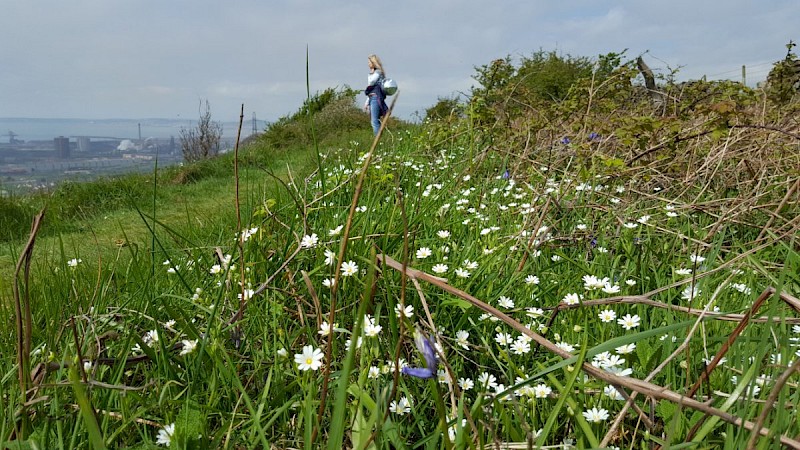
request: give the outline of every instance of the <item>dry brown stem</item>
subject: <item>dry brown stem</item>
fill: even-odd
[[[591,376],[612,385],[629,389],[655,399],[673,402],[683,407],[694,409],[708,415],[713,415],[727,422],[752,431],[756,430],[755,424],[669,389],[651,383],[647,381],[626,377],[621,377],[595,367],[588,363],[583,363],[581,369]],[[550,341],[520,323],[499,310],[465,292],[451,286],[436,277],[431,276],[423,272],[409,268],[403,269],[403,265],[386,255],[379,255],[378,260],[408,277],[414,277],[432,284],[441,289],[468,302],[478,308],[504,322],[515,330],[529,337],[539,345],[554,354],[564,359],[573,358],[572,354],[563,350]],[[791,448],[800,449],[800,441],[782,435],[779,442]],[[760,428],[757,432],[761,435],[768,436],[772,432],[766,428]]]

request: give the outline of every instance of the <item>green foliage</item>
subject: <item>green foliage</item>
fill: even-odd
[[[582,82],[590,81],[597,85],[612,77],[623,64],[622,57],[625,52],[602,55],[595,60],[585,57],[576,57],[569,55],[561,55],[554,51],[540,50],[527,57],[523,57],[518,65],[514,65],[510,57],[495,60],[489,64],[478,67],[473,78],[481,85],[473,89],[470,103],[474,118],[483,123],[502,117],[507,120],[517,118],[527,110],[545,108],[564,101],[572,95],[574,88]]]
[[[60,185],[52,192],[47,200],[48,210],[48,221],[56,223],[63,221],[69,222],[93,217],[100,213],[135,206],[144,206],[152,194],[152,179],[146,175],[133,174],[123,176],[104,178],[89,183],[67,182]]]
[[[454,119],[462,118],[464,116],[462,111],[463,107],[459,102],[457,98],[451,97],[446,98],[439,98],[436,104],[425,110],[425,121],[444,121],[450,123],[454,122]]]
[[[4,241],[16,236],[22,236],[30,230],[32,220],[36,212],[30,203],[24,198],[10,197],[0,196],[0,241]]]
[[[775,63],[767,78],[767,86],[766,91],[770,100],[779,105],[785,105],[789,103],[800,94],[800,58],[794,53],[793,48],[797,45],[791,40],[787,45],[787,54],[784,59]]]
[[[308,145],[313,142],[309,115],[313,115],[316,138],[322,143],[329,137],[353,131],[370,129],[369,120],[366,114],[356,107],[354,98],[358,91],[346,87],[340,89],[328,88],[313,95],[304,101],[303,105],[296,112],[281,118],[268,126],[260,140],[275,148],[285,149],[291,146]]]
[[[115,448],[153,448],[157,433],[173,423],[172,448],[484,448],[503,441],[555,446],[569,440],[579,448],[596,448],[623,404],[602,380],[584,376],[579,361],[608,365],[683,394],[737,325],[709,313],[697,328],[694,313],[705,307],[741,314],[768,285],[797,297],[799,258],[792,226],[798,205],[781,201],[797,176],[796,144],[790,134],[746,127],[753,122],[777,129],[793,117],[783,108],[755,116],[752,93],[734,84],[715,83],[690,86],[659,104],[637,95],[634,72],[616,56],[592,64],[591,77],[577,77],[563,93],[558,76],[527,87],[511,63],[500,59],[491,82],[497,90],[481,92],[464,106],[442,101],[441,110],[463,107],[467,113],[427,120],[417,128],[397,128],[375,150],[362,184],[358,183],[370,132],[368,121],[347,96],[308,102],[306,112],[284,121],[241,150],[239,165],[268,170],[289,165],[291,171],[268,177],[259,169],[241,185],[241,227],[235,219],[230,155],[162,172],[156,194],[148,177],[62,188],[50,198],[64,222],[134,205],[133,220],[124,221],[125,232],[145,224],[149,233],[91,261],[88,248],[103,247],[109,236],[42,239],[28,289],[34,301],[34,363],[50,363],[30,404],[33,438],[48,448],[87,448],[91,442]],[[765,395],[792,361],[795,311],[774,297],[757,315],[778,318],[767,324],[751,322],[704,385],[701,394],[708,406],[750,421],[765,409]],[[609,444],[622,448],[684,442],[700,414],[662,399],[651,413],[647,430],[632,408]],[[453,371],[454,380],[421,380],[397,372],[397,357],[418,368],[422,360],[412,344],[415,326],[440,339],[442,367]],[[488,316],[472,302],[420,277],[410,281],[377,256],[377,252],[403,262],[402,266],[447,279],[446,286],[500,307],[517,328]],[[700,432],[708,444],[738,448],[750,432],[709,420]],[[13,375],[0,382],[11,403],[0,413],[0,446],[15,447],[7,441],[17,419]],[[217,184],[221,193],[202,209],[167,219],[179,194],[201,204],[211,192],[191,188]],[[770,408],[769,428],[780,435],[797,436],[800,428],[791,410]],[[320,370],[301,370],[292,357],[308,345],[325,354]],[[560,358],[519,334],[526,328],[566,347],[572,358]],[[322,164],[305,164],[315,150],[307,143],[311,112],[321,141]],[[60,366],[78,353],[90,364],[86,382],[76,380],[76,366]],[[796,404],[800,391],[792,381],[783,386],[779,404]],[[557,74],[566,67],[543,52],[537,62]],[[617,295],[660,302],[665,308],[617,301]],[[13,335],[0,336],[0,354],[14,354]],[[15,374],[13,358],[0,359],[2,373]],[[587,287],[587,275],[604,278],[604,288]],[[333,314],[335,326],[326,336],[319,326]],[[63,388],[69,371],[82,392]],[[636,407],[650,412],[651,400],[639,394]],[[496,377],[496,390],[479,381],[483,373]],[[605,411],[609,418],[589,419],[589,408]],[[395,408],[402,397],[409,397],[408,414]],[[624,314],[637,315],[636,326],[618,321]],[[396,312],[401,305],[414,307],[411,318]],[[471,388],[455,388],[462,377],[475,383]],[[348,276],[336,264],[358,264]],[[513,344],[498,339],[498,333],[512,333]],[[540,385],[552,390],[540,396],[530,389]],[[502,100],[508,93],[524,93],[509,103]],[[566,306],[567,294],[575,294],[575,305]],[[541,95],[533,86],[553,87]],[[157,208],[155,220],[142,212]]]

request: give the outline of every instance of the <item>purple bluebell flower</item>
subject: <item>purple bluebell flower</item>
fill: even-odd
[[[510,174],[508,169],[506,169],[503,174],[502,177],[503,179],[507,179],[510,178]]]
[[[432,341],[427,338],[417,329],[414,334],[415,342],[417,348],[424,358],[427,367],[422,368],[405,367],[401,370],[403,374],[424,379],[432,378],[436,376],[438,363],[438,358]]]
[[[560,142],[565,145],[569,144],[571,141],[569,137],[563,137]]]
[[[595,140],[600,138],[600,136],[598,133],[594,132],[593,132],[589,134],[588,138],[591,142],[591,140]]]

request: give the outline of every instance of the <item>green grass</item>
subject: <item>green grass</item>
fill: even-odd
[[[245,149],[241,158],[241,231],[237,225],[232,155],[157,176],[117,180],[77,187],[56,197],[66,203],[58,212],[65,223],[49,224],[36,243],[29,287],[33,320],[31,365],[49,364],[50,370],[35,381],[26,409],[31,427],[23,429],[14,356],[16,352],[10,275],[3,275],[1,307],[9,331],[0,336],[1,443],[23,437],[41,448],[152,448],[171,423],[173,448],[483,448],[513,443],[521,448],[570,442],[579,448],[598,448],[623,405],[604,376],[586,376],[580,362],[592,363],[679,393],[687,392],[739,323],[694,315],[678,308],[742,314],[769,286],[795,299],[800,291],[800,256],[791,220],[797,216],[797,202],[778,207],[787,190],[787,181],[763,176],[759,196],[735,196],[729,179],[687,177],[678,161],[655,172],[658,161],[622,169],[612,160],[628,149],[623,142],[611,148],[541,141],[525,157],[486,146],[488,132],[466,118],[445,128],[440,123],[392,126],[366,164],[371,135],[366,119],[347,108],[346,122],[360,116],[365,128],[334,127],[337,117],[323,109],[315,117],[321,164],[300,120],[280,124],[280,131]],[[774,294],[757,314],[770,320],[747,325],[695,396],[717,410],[755,423],[778,379],[798,359],[796,312]],[[606,443],[623,449],[698,440],[703,448],[743,448],[751,432],[683,405],[644,391]],[[775,437],[800,434],[795,409],[800,394],[795,374],[781,388],[764,424],[775,434],[758,442],[764,449],[776,446]],[[401,373],[400,365],[425,366],[412,334],[418,328],[440,346],[438,373],[431,381]],[[729,163],[709,156],[727,144],[712,140],[689,148],[699,160],[716,162],[718,175]],[[409,279],[377,257],[380,253],[441,279]],[[1,262],[4,274],[12,274],[24,234],[5,244]],[[303,356],[306,345],[322,353],[321,366],[308,371]],[[79,208],[101,189],[107,192],[96,210]],[[319,333],[333,317],[332,332]],[[410,317],[395,313],[413,307]],[[746,195],[747,183],[734,186]]]

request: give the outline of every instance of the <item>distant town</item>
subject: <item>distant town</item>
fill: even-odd
[[[152,172],[156,164],[161,167],[177,164],[183,161],[179,134],[167,137],[142,137],[140,125],[139,136],[130,138],[95,135],[56,136],[50,139],[23,139],[11,129],[0,134],[0,195],[6,196],[50,189],[67,180],[85,181],[104,176],[135,172]],[[223,137],[221,145],[223,152],[236,144],[233,139]]]

